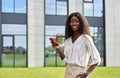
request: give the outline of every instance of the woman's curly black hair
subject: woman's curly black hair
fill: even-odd
[[[87,20],[86,19],[82,14],[78,12],[73,12],[75,13],[70,14],[67,19],[66,21],[65,34],[65,39],[67,39],[72,36],[74,35],[73,31],[70,26],[70,22],[72,17],[74,16],[78,18],[80,23],[80,28],[79,29],[81,34],[85,34],[90,35],[89,25]]]

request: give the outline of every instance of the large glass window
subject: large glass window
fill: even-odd
[[[26,0],[2,0],[2,12],[16,13],[26,13]]]
[[[64,26],[65,24],[61,22],[60,24],[59,22],[57,26],[56,23],[52,22],[53,23],[50,23],[48,21],[44,20],[47,22],[48,22],[48,23],[45,24],[45,66],[64,66],[64,65],[61,59],[60,58],[59,54],[56,52],[56,48],[55,50],[51,45],[51,43],[49,39],[51,37],[55,38],[60,44],[63,50],[64,48],[64,40],[65,30],[65,26]],[[69,0],[45,0],[45,15],[49,17],[45,18],[48,20],[49,19],[53,19],[55,18],[54,16],[58,17],[56,18],[58,19],[62,21],[63,20],[65,20],[65,16],[66,17],[68,13],[67,12],[67,1]],[[60,16],[60,19],[59,18]]]
[[[64,48],[64,38],[65,30],[65,26],[50,25],[46,25],[46,35],[45,40],[46,38],[45,43],[46,41],[45,45],[46,49],[45,47],[45,66],[64,66],[63,62],[61,60],[59,55],[56,51],[51,45],[51,42],[49,40],[50,37],[52,37],[56,39],[60,44],[63,50]]]
[[[27,48],[26,41],[27,43],[26,38],[26,36],[22,36],[16,35],[15,38],[15,42],[14,40],[15,46],[15,67],[26,67],[26,62],[27,60],[26,59],[27,50],[26,46]]]
[[[103,54],[104,49],[104,45],[103,47],[104,43],[102,42],[104,42],[103,29],[103,27],[99,26],[100,27],[92,26],[91,25],[90,30],[91,34],[93,38],[95,44],[100,54],[102,60],[101,64],[103,64],[104,52]]]
[[[103,0],[83,0],[84,4],[83,7],[84,5],[84,15],[87,17],[89,17],[89,19],[95,19],[93,20],[98,19],[103,20],[103,11],[102,13],[103,9]],[[105,62],[104,57],[105,59],[104,54],[104,32],[103,34],[104,30],[104,25],[102,25],[104,23],[100,22],[103,23],[100,25],[97,24],[93,26],[90,26],[91,35],[92,35],[94,42],[99,52],[102,59],[102,60],[101,64],[104,65],[104,60]],[[90,25],[93,23],[95,23],[90,21],[90,23],[89,21]]]
[[[25,24],[26,20],[25,21],[17,20],[15,21],[11,20],[11,22],[5,21],[4,20],[4,19],[3,20],[4,24],[1,23],[0,29],[1,33],[0,34],[1,34],[0,38],[1,46],[0,45],[1,49],[0,54],[1,55],[0,60],[0,66],[5,67],[26,67],[27,65],[27,59],[26,61],[27,57],[26,58],[27,54],[27,25]],[[16,14],[19,19],[19,14],[22,13],[26,15],[26,6],[27,8],[26,4],[27,0],[1,0],[1,10],[3,14],[4,15],[4,13],[9,16],[8,19],[12,15],[14,15],[13,19],[14,19],[16,18],[16,16],[15,18]],[[5,17],[3,16],[3,18],[6,18],[8,17]],[[22,19],[26,19],[26,17],[25,17]],[[13,14],[10,14],[11,13]]]
[[[62,1],[52,0],[45,0],[45,14],[56,15],[67,15],[67,0],[66,1]]]
[[[26,29],[26,25],[24,24],[2,24],[2,31],[3,41],[3,45],[2,60],[2,67],[26,67],[26,63],[27,59],[26,61],[27,48],[27,44]],[[12,48],[12,52],[11,50]],[[9,63],[8,61],[9,59]]]

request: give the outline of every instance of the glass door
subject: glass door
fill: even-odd
[[[14,62],[15,58],[14,47],[14,36],[12,35],[3,35],[2,38],[2,67],[15,67],[15,60]]]

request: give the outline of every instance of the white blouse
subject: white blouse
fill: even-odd
[[[64,50],[65,58],[62,60],[66,63],[75,64],[81,66],[86,67],[88,63],[89,59],[91,59],[90,65],[96,64],[96,63],[100,64],[101,59],[98,51],[93,42],[92,38],[88,35],[80,35],[73,44],[72,39],[72,37],[71,37],[66,40],[65,41],[65,45]]]

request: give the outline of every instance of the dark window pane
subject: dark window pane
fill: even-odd
[[[94,31],[93,32],[94,28],[94,27],[90,27],[90,32],[93,37]]]

